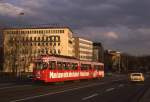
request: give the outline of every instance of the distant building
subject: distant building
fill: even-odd
[[[104,60],[105,64],[105,68],[106,70],[115,71],[116,73],[116,71],[120,72],[121,70],[121,53],[117,51],[110,50],[106,50],[105,53],[105,62]]]
[[[97,42],[98,43],[93,43],[93,61],[104,62],[104,49],[101,43]]]
[[[64,55],[67,56],[74,56],[73,49],[73,41],[72,36],[73,32],[72,31],[69,27],[63,26],[30,26],[28,27],[17,27],[7,28],[3,29],[3,34],[4,40],[3,44],[4,58],[4,67],[3,71],[8,72],[32,72],[33,68],[33,67],[30,66],[30,62],[32,62],[32,59],[36,57],[37,56],[44,54]]]
[[[74,49],[75,57],[81,60],[92,61],[93,59],[93,42],[89,40],[82,38],[78,37],[74,37]]]
[[[3,48],[3,42],[2,29],[0,27],[0,72],[3,71],[3,63],[4,59]]]

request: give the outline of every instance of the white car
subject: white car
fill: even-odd
[[[130,73],[130,81],[136,82],[140,82],[140,81],[144,82],[145,79],[143,73]]]

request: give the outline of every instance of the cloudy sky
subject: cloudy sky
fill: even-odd
[[[90,40],[102,42],[105,48],[108,49],[121,50],[119,51],[130,53],[130,54],[141,55],[150,54],[150,0],[0,0],[0,24],[1,26],[5,25],[16,24],[52,24],[56,23],[70,26],[76,35],[79,36],[90,39]],[[20,15],[18,14],[24,11],[24,15]]]

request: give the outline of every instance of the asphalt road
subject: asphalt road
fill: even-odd
[[[150,81],[149,77],[144,83],[131,83],[127,80],[126,76],[120,77],[121,76],[118,76],[114,77],[108,77],[101,80],[88,80],[77,82],[69,82],[54,84],[50,84],[44,85],[46,84],[32,83],[20,83],[22,84],[14,83],[0,83],[0,102],[141,102],[140,100],[144,94],[149,89],[150,85]]]

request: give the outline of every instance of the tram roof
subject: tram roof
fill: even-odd
[[[57,55],[42,55],[36,58],[37,59],[41,59],[41,58],[45,60],[47,59],[47,60],[51,59],[52,60],[62,61],[63,59],[64,63],[66,60],[66,62],[70,62],[75,61],[76,62],[77,61],[81,63],[88,64],[92,64],[101,65],[105,65],[103,63],[99,62],[90,61],[80,60],[74,57],[69,56]]]
[[[58,55],[42,55],[39,57],[44,57],[42,58],[46,57],[50,57],[59,58],[66,58],[71,59],[80,60],[76,58],[71,56]]]

